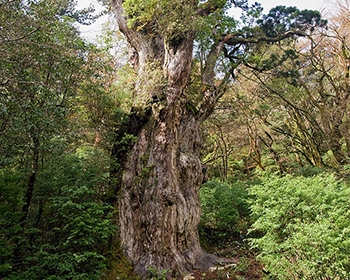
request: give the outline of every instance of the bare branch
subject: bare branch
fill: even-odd
[[[293,37],[295,35],[302,37],[304,37],[308,35],[304,33],[299,31],[295,31],[291,30],[292,31],[288,31],[281,35],[276,37],[272,37],[264,36],[247,38],[241,37],[236,37],[242,34],[231,34],[224,36],[225,44],[231,46],[235,46],[239,44],[247,45],[248,44],[255,44],[261,42],[273,43],[278,42],[285,39]]]
[[[1,44],[2,43],[12,42],[19,41],[30,36],[34,33],[38,31],[41,28],[39,27],[34,30],[25,35],[22,36],[14,39],[7,39],[1,40]]]

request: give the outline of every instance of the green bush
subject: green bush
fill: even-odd
[[[223,182],[217,179],[213,179],[213,180],[206,182],[201,188],[199,192],[200,200],[202,208],[201,225],[223,231],[239,231],[239,223],[243,220],[248,217],[250,213],[248,199],[248,193],[245,186],[241,183],[235,183],[231,185]]]
[[[263,179],[262,184],[251,187],[250,194],[255,197],[251,208],[256,220],[251,230],[260,232],[263,237],[251,239],[251,244],[260,250],[259,258],[265,263],[267,269],[278,279],[350,279],[350,188],[342,181],[337,180],[334,175],[326,173],[307,178],[302,176],[294,177],[290,175],[283,177],[272,176]]]
[[[23,190],[23,173],[15,170],[14,170],[4,168],[0,170],[0,279],[2,275],[6,275],[11,271],[12,267],[10,260],[12,259],[16,246],[15,242],[21,231],[21,227],[19,223],[22,215],[21,213],[22,203],[21,199]]]
[[[0,195],[0,220],[2,228],[0,234],[0,279],[77,279],[100,279],[102,272],[106,267],[104,253],[108,243],[115,230],[112,217],[113,213],[111,206],[103,202],[102,198],[108,185],[105,160],[109,157],[96,147],[85,147],[72,154],[63,155],[51,162],[38,175],[31,203],[31,210],[23,226],[18,225],[22,203],[21,198],[22,194],[20,186],[21,176],[14,174],[4,174],[0,172],[0,190],[4,191],[5,196]]]

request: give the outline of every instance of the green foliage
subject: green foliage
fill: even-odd
[[[163,33],[170,39],[185,33],[184,31],[193,29],[193,23],[196,23],[194,8],[194,3],[190,3],[193,1],[186,1],[178,0],[174,1],[162,0],[163,1],[153,0],[142,1],[136,0],[129,0],[123,2],[123,8],[129,19],[128,23],[129,27],[137,26],[139,30],[143,29],[146,25],[151,23],[155,25],[157,32]],[[186,24],[190,24],[187,27]]]
[[[62,16],[72,8],[65,8],[65,2],[73,1],[60,1],[60,8],[55,9],[56,1],[1,1],[0,6],[0,17],[2,24],[0,31],[0,37],[5,39],[0,41],[0,47],[4,50],[0,55],[0,107],[1,129],[0,140],[2,148],[0,150],[0,164],[17,163],[24,169],[33,165],[31,161],[37,154],[46,152],[52,148],[51,139],[62,133],[68,125],[68,115],[74,114],[73,108],[79,83],[83,75],[86,63],[85,57],[91,48],[79,37],[76,27]]]
[[[198,25],[201,17],[197,11],[197,1],[189,1],[177,0],[173,1],[165,0],[160,1],[156,0],[149,0],[145,1],[135,0],[128,0],[123,2],[123,8],[129,19],[128,24],[130,28],[135,26],[138,30],[142,30],[147,25],[151,24],[156,32],[165,35],[168,40],[177,39],[182,37],[186,34],[195,30]],[[217,0],[203,4],[203,8],[210,8],[212,13],[220,12],[231,3],[224,0]]]
[[[124,135],[121,140],[116,143],[117,146],[120,147],[120,151],[128,152],[128,147],[133,145],[137,141],[137,137],[131,134],[124,134]]]
[[[350,245],[349,241],[350,235],[350,188],[343,182],[336,179],[334,175],[327,173],[307,178],[302,176],[294,177],[290,175],[283,177],[271,176],[263,178],[261,185],[253,186],[249,193],[255,197],[252,207],[252,211],[256,220],[251,229],[262,233],[262,237],[251,240],[252,245],[260,250],[259,258],[266,264],[268,270],[279,279],[348,279],[350,275],[349,257]]]
[[[11,264],[6,260],[10,259],[13,254],[15,247],[15,239],[21,231],[21,227],[19,223],[21,216],[21,211],[22,203],[21,199],[23,190],[23,173],[13,170],[0,169],[0,240],[0,277],[7,274],[11,269]]]
[[[166,280],[166,276],[171,271],[167,269],[161,270],[163,271],[158,271],[157,269],[152,267],[148,267],[147,269],[150,273],[149,277],[148,277],[149,279],[158,280]]]
[[[275,8],[271,9],[269,13],[262,18],[264,19],[257,21],[261,26],[261,28],[268,37],[274,37],[280,35],[288,30],[292,29],[304,32],[308,30],[313,31],[316,26],[324,27],[328,22],[325,20],[321,19],[321,14],[317,11],[308,10],[304,10],[300,11],[296,7],[276,6]]]
[[[323,173],[327,171],[326,170],[325,168],[316,167],[307,165],[306,166],[300,167],[292,174],[298,176],[310,177],[318,175]]]
[[[17,187],[21,180],[12,174],[1,174],[0,181],[6,183],[5,193],[11,196],[11,201],[7,196],[2,197],[0,205],[2,210],[0,220],[3,227],[1,234],[1,251],[0,276],[6,279],[100,279],[101,271],[106,267],[102,249],[106,246],[115,230],[112,221],[112,208],[101,201],[107,181],[108,175],[104,171],[106,157],[103,152],[95,148],[85,148],[79,150],[75,153],[66,155],[54,161],[40,174],[37,182],[32,211],[36,210],[34,205],[42,205],[42,211],[40,215],[30,216],[24,229],[16,223],[20,212],[12,211],[20,206],[21,198],[16,192],[22,189]],[[17,267],[12,266],[19,255],[23,263],[17,263]]]
[[[80,36],[74,22],[87,23],[94,20],[91,8],[80,11],[75,10],[75,2],[70,0],[58,1],[13,1],[0,2],[0,48],[4,51],[0,53],[0,218],[0,279],[99,279],[105,266],[104,256],[108,248],[107,243],[115,229],[112,223],[113,210],[102,200],[108,191],[108,179],[109,155],[99,148],[83,147],[82,143],[91,132],[87,123],[99,121],[111,123],[111,100],[106,93],[113,74],[105,74],[112,72],[115,66],[114,61],[106,53],[87,43]],[[87,95],[94,101],[87,102]]]
[[[222,182],[217,179],[206,182],[201,188],[199,194],[202,208],[201,225],[223,231],[236,231],[240,230],[240,226],[244,225],[244,219],[247,219],[249,215],[248,193],[244,184],[238,182],[232,185]]]

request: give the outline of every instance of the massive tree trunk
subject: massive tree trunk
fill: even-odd
[[[199,158],[201,143],[199,124],[215,104],[215,96],[209,92],[204,93],[205,99],[202,106],[207,107],[196,115],[189,105],[184,91],[191,69],[194,34],[189,34],[185,37],[165,43],[163,38],[146,35],[127,27],[120,1],[115,1],[113,4],[120,29],[127,38],[129,45],[130,61],[139,75],[135,85],[135,97],[147,87],[144,77],[149,64],[158,65],[167,82],[162,86],[154,86],[149,93],[150,102],[142,110],[136,109],[129,132],[137,136],[137,140],[122,163],[123,169],[122,181],[119,196],[119,215],[121,244],[125,254],[138,274],[145,277],[150,267],[160,271],[166,269],[170,271],[167,277],[180,277],[196,268],[203,269],[213,265],[215,258],[208,255],[200,247],[197,227],[200,219],[200,206],[198,192],[204,176],[201,162]]]
[[[202,166],[199,157],[201,142],[198,125],[194,117],[185,105],[187,101],[183,91],[189,73],[192,54],[192,41],[183,40],[178,46],[167,45],[171,53],[168,57],[168,84],[164,92],[166,100],[163,108],[156,103],[152,106],[152,112],[147,123],[140,130],[137,141],[127,158],[123,174],[119,208],[120,214],[120,231],[123,249],[139,274],[143,275],[148,267],[153,267],[159,269],[171,269],[175,274],[182,274],[192,270],[196,264],[203,258],[203,253],[200,247],[197,229],[200,217],[200,207],[198,197],[198,190],[203,179]],[[178,67],[183,68],[178,71]]]
[[[242,61],[236,53],[244,45],[248,46],[261,42],[273,43],[297,35],[304,35],[299,31],[288,31],[275,37],[265,36],[258,32],[256,37],[246,36],[241,32],[219,35],[213,30],[212,45],[201,73],[201,85],[198,89],[198,103],[194,106],[186,98],[186,87],[190,77],[195,29],[194,21],[199,22],[208,15],[225,7],[225,1],[208,1],[204,2],[195,0],[163,1],[124,1],[137,10],[129,10],[130,17],[137,21],[133,27],[127,24],[128,19],[122,8],[123,0],[112,0],[112,4],[120,31],[125,35],[129,45],[129,60],[137,75],[133,95],[135,99],[134,106],[129,115],[129,127],[118,130],[120,134],[113,149],[113,155],[121,168],[121,184],[118,189],[119,197],[119,216],[121,244],[125,254],[139,275],[145,277],[149,267],[160,271],[166,269],[171,270],[168,276],[178,278],[196,268],[205,269],[212,265],[217,259],[205,253],[200,246],[197,228],[200,218],[200,208],[198,192],[204,177],[202,164],[199,158],[201,143],[199,125],[213,112],[215,104],[223,93],[233,69]],[[215,78],[215,69],[219,55],[223,51],[231,63],[228,71],[219,83]],[[136,143],[124,141],[134,137],[125,137],[124,133],[137,136]],[[147,10],[148,4],[159,13],[154,14]],[[130,149],[129,153],[125,153],[125,145]],[[163,20],[169,19],[169,24]]]
[[[203,180],[202,165],[199,159],[199,155],[201,140],[197,123],[191,113],[174,104],[172,108],[157,119],[152,115],[148,123],[143,127],[138,135],[138,140],[127,159],[123,174],[119,208],[120,214],[120,234],[124,251],[138,273],[142,275],[146,273],[149,266],[159,270],[168,269],[173,270],[173,276],[184,274],[196,268],[205,268],[213,263],[203,263],[204,254],[200,247],[197,229],[200,217],[200,207],[198,197],[198,190]]]

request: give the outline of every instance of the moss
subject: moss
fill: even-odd
[[[150,178],[151,175],[154,169],[154,164],[149,165],[151,166],[144,167],[142,168],[142,172],[140,173],[139,178],[143,179],[147,179]]]
[[[139,157],[139,160],[140,166],[143,166],[141,172],[138,176],[141,179],[146,179],[150,178],[151,175],[154,169],[154,164],[147,165],[149,160],[149,153],[145,153],[145,154]]]
[[[107,265],[109,268],[104,271],[104,276],[100,278],[103,280],[113,280],[117,279],[124,280],[139,280],[139,279],[135,273],[134,273],[131,265],[128,261],[123,253],[120,248],[120,241],[119,239],[115,237],[111,245],[110,252],[111,252],[108,258],[107,259]]]
[[[149,157],[149,153],[145,153],[145,154],[139,157],[139,161],[140,160],[142,165],[146,165],[148,163]]]
[[[197,115],[199,111],[196,107],[196,106],[189,102],[187,102],[186,105],[187,110],[193,114],[194,116]]]

